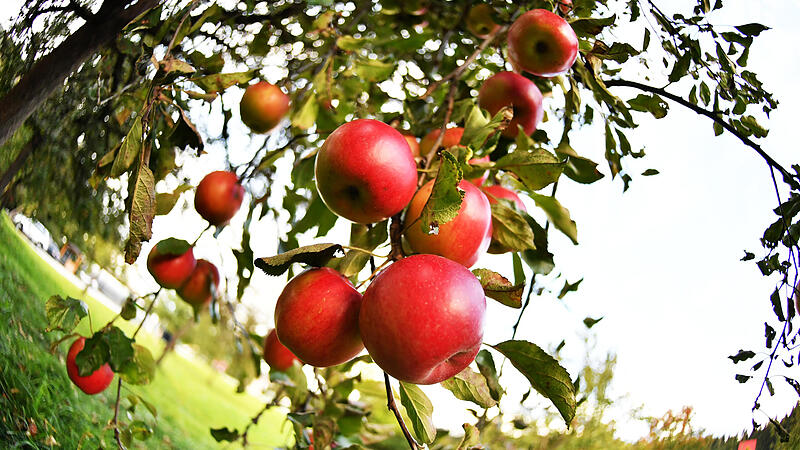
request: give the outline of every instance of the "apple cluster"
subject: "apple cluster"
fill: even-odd
[[[437,140],[443,149],[459,145],[465,130],[459,127],[445,129],[440,140],[441,129],[432,130],[418,144],[417,139],[377,120],[359,119],[341,125],[328,136],[315,157],[315,183],[321,199],[333,213],[353,222],[369,224],[381,221],[405,211],[403,237],[412,255],[395,261],[375,276],[361,295],[345,276],[328,267],[310,269],[294,277],[279,295],[275,310],[275,327],[265,339],[264,358],[274,370],[287,370],[295,361],[323,368],[349,361],[365,348],[376,364],[395,379],[418,384],[435,384],[456,375],[474,360],[482,342],[486,305],[486,299],[480,281],[468,270],[484,252],[503,253],[511,250],[492,238],[493,228],[491,205],[501,200],[523,212],[527,209],[518,194],[500,185],[485,185],[489,173],[458,183],[463,198],[456,217],[431,234],[417,224],[435,185],[432,179],[418,188],[417,161],[435,156]],[[482,83],[477,103],[493,115],[505,107],[512,107],[513,118],[502,134],[512,139],[519,133],[533,134],[544,115],[542,92],[521,71],[546,78],[568,71],[577,56],[577,37],[563,17],[538,8],[523,14],[508,29],[509,58],[516,72],[499,72]],[[468,27],[477,37],[486,37],[500,27],[492,21],[488,5],[477,5],[469,12]],[[490,162],[489,155],[470,160],[469,164]],[[565,1],[560,4],[562,14],[568,13],[572,3]]]

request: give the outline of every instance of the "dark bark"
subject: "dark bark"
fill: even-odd
[[[61,87],[65,79],[83,63],[104,46],[112,42],[125,26],[138,16],[158,4],[160,0],[139,0],[134,4],[129,4],[133,1],[106,0],[96,15],[50,53],[37,61],[15,86],[0,99],[0,147],[16,130],[52,93]]]
[[[6,170],[0,177],[0,196],[2,196],[6,188],[11,182],[15,176],[39,144],[39,136],[35,134],[22,149]]]

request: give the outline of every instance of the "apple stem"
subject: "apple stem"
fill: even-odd
[[[384,371],[384,376],[387,398],[387,406],[389,410],[393,412],[403,433],[403,434],[412,450],[419,450],[420,448],[408,429],[396,404],[392,390],[388,374]]]
[[[401,259],[405,256],[402,247],[403,222],[402,213],[398,213],[391,217],[390,232],[390,236],[391,250],[388,257],[389,261],[395,261]]]

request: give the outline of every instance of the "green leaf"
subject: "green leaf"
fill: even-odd
[[[502,249],[510,249],[516,251],[523,251],[529,249],[535,249],[534,236],[532,229],[525,219],[521,212],[514,208],[508,206],[502,199],[491,205],[492,219],[492,238],[498,243]]]
[[[723,133],[723,129],[722,125],[716,122],[713,123],[713,128],[715,136],[719,136]]]
[[[187,147],[197,150],[199,155],[204,149],[204,142],[195,125],[190,120],[184,109],[180,109],[179,119],[173,128],[169,138],[170,143],[179,149],[183,149]]]
[[[112,178],[118,177],[127,171],[134,162],[139,154],[142,146],[142,135],[143,131],[142,127],[141,116],[137,116],[124,140],[116,154],[109,176]]]
[[[550,273],[555,266],[553,259],[554,255],[548,251],[548,232],[542,227],[528,214],[523,214],[534,233],[534,243],[537,249],[522,251],[522,258],[526,263],[535,273],[545,275]]]
[[[631,109],[643,112],[650,112],[654,118],[659,119],[664,117],[668,114],[669,105],[660,96],[653,94],[654,95],[639,94],[634,98],[627,101]]]
[[[480,433],[478,429],[473,425],[464,422],[463,426],[464,432],[464,436],[458,445],[457,450],[466,450],[474,448],[480,448]]]
[[[468,367],[456,375],[440,383],[445,388],[451,391],[458,399],[475,403],[485,409],[494,406],[497,402],[492,398],[485,378],[481,374],[474,372]]]
[[[321,243],[293,249],[275,256],[256,259],[254,265],[263,271],[268,275],[276,276],[281,275],[287,271],[292,263],[302,263],[310,265],[314,267],[322,267],[338,253],[343,251],[342,245],[334,244]]]
[[[157,82],[162,85],[166,85],[172,83],[177,78],[195,73],[197,71],[188,63],[178,59],[171,55],[164,59],[158,62],[159,71],[164,72],[157,78]]]
[[[361,49],[364,45],[367,40],[363,38],[356,38],[350,35],[345,35],[338,38],[336,42],[337,47],[343,50],[350,51],[356,51]]]
[[[479,269],[472,270],[474,275],[478,278],[484,290],[486,296],[496,300],[502,304],[514,308],[520,308],[522,295],[525,285],[524,279],[521,283],[513,284],[507,279],[498,273],[487,269]]]
[[[351,224],[350,245],[368,251],[372,251],[380,245],[388,240],[388,220],[379,223],[370,228],[362,224]],[[349,249],[346,254],[339,262],[336,269],[346,277],[351,277],[357,275],[365,266],[369,260],[370,254],[357,250]]]
[[[315,415],[313,423],[313,442],[315,446],[324,449],[331,448],[331,443],[335,435],[335,431],[336,425],[333,419],[324,415]]]
[[[206,57],[201,51],[192,51],[187,55],[192,64],[200,69],[201,72],[210,73],[218,73],[223,69],[225,61],[222,52],[213,52],[211,56]]]
[[[448,151],[442,151],[439,167],[436,178],[433,184],[430,196],[423,207],[420,214],[420,226],[424,233],[430,234],[432,230],[437,230],[440,225],[450,222],[457,216],[465,193],[457,187],[463,176],[461,168],[455,156]]]
[[[136,317],[137,309],[136,303],[132,297],[128,297],[122,307],[120,311],[120,317],[125,320],[130,320]]]
[[[213,93],[223,91],[229,87],[238,84],[244,84],[256,77],[259,73],[255,70],[250,71],[222,74],[216,74],[193,78],[189,81],[193,82],[207,93]]]
[[[728,356],[728,358],[732,360],[734,364],[737,364],[738,362],[745,361],[752,358],[756,356],[755,352],[750,351],[740,350],[736,355]]]
[[[115,326],[113,326],[103,333],[103,337],[108,344],[109,354],[108,362],[112,369],[116,372],[120,371],[133,359],[134,355],[133,340],[125,335],[123,331]]]
[[[76,356],[75,360],[78,370],[79,376],[87,376],[91,374],[109,361],[109,345],[102,332],[96,332],[94,335],[84,341],[84,347]]]
[[[155,182],[153,174],[147,166],[141,165],[129,182],[129,199],[130,203],[129,218],[130,227],[128,240],[125,245],[125,262],[132,265],[136,260],[141,250],[141,243],[150,239],[152,235],[152,222],[156,211],[155,190]]]
[[[48,321],[48,325],[45,331],[51,331],[58,330],[66,332],[71,332],[78,324],[82,319],[88,315],[88,306],[81,300],[70,297],[64,298],[58,295],[53,295],[47,301],[45,305],[46,315]]]
[[[584,279],[582,278],[574,283],[570,283],[565,280],[565,283],[560,292],[557,298],[562,300],[564,296],[570,292],[576,292],[579,286]]]
[[[690,66],[691,60],[691,52],[684,52],[675,64],[668,78],[669,82],[675,82],[679,80],[686,75]]]
[[[588,328],[592,328],[592,327],[603,319],[603,317],[597,318],[597,319],[589,317],[586,317],[583,321],[584,325]]]
[[[580,18],[570,22],[570,25],[577,35],[585,37],[594,36],[600,33],[604,28],[613,24],[616,19],[616,15],[612,15],[611,17],[601,18]]]
[[[545,397],[551,400],[558,410],[568,427],[569,427],[575,415],[576,404],[575,389],[568,372],[551,356],[535,344],[525,341],[509,340],[492,347],[507,357],[511,364],[521,372],[529,381],[534,389]]]
[[[237,441],[241,437],[238,431],[234,429],[229,429],[226,427],[222,428],[211,428],[210,431],[211,436],[218,442],[233,442]]]
[[[291,121],[294,127],[303,130],[310,128],[316,122],[319,110],[319,106],[317,100],[316,92],[309,92],[305,100],[300,108],[293,113]]]
[[[518,176],[528,189],[535,191],[539,190],[557,181],[564,168],[564,163],[560,162],[557,157],[543,149],[536,148],[531,151],[523,151],[517,150],[500,158],[496,163],[497,168],[511,172]]]
[[[564,139],[556,149],[557,155],[562,158],[567,158],[563,173],[569,178],[577,182],[584,184],[590,184],[603,178],[604,174],[597,169],[598,164],[587,158],[581,157],[577,153],[571,146],[568,140]]]
[[[765,26],[758,23],[750,23],[744,25],[736,26],[735,28],[742,33],[749,36],[758,36],[761,32],[771,29]]]
[[[179,186],[171,193],[157,193],[155,199],[156,202],[155,215],[166,215],[172,210],[183,192],[190,190],[192,186],[185,184]]]
[[[524,284],[526,280],[526,277],[522,267],[522,262],[518,252],[513,252],[512,257],[514,276],[514,284]]]
[[[404,407],[412,425],[415,436],[418,441],[425,444],[432,443],[436,437],[437,431],[432,419],[433,407],[432,403],[420,388],[414,384],[406,383],[401,381],[399,390],[401,403]]]
[[[491,395],[494,400],[499,401],[505,391],[500,384],[493,358],[490,352],[486,350],[480,350],[476,356],[475,361],[478,367],[479,371],[483,376],[487,383]]]
[[[480,149],[490,136],[495,133],[498,129],[505,129],[512,119],[513,113],[511,107],[503,107],[490,119],[486,117],[480,107],[474,105],[471,109],[468,115],[465,123],[464,132],[460,141],[461,145],[468,146],[474,150]]]
[[[395,69],[397,63],[389,62],[384,62],[379,60],[375,60],[360,58],[356,64],[355,71],[358,78],[363,81],[370,82],[380,82],[385,80],[391,76]]]
[[[132,357],[128,362],[123,365],[119,374],[126,383],[138,385],[144,385],[150,383],[155,373],[155,361],[150,351],[145,347],[138,344],[132,344],[134,353]]]
[[[660,173],[658,170],[654,169],[648,169],[641,173],[642,176],[651,176],[656,175]]]
[[[541,208],[555,227],[571,239],[574,244],[578,244],[576,223],[570,217],[569,211],[565,208],[553,197],[543,195],[535,193],[531,193],[531,197],[539,208]]]

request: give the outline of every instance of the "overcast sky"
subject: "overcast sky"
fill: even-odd
[[[605,318],[591,330],[596,334],[598,359],[611,351],[618,355],[613,394],[628,395],[625,406],[645,405],[642,413],[656,415],[688,405],[695,407],[694,425],[715,434],[734,434],[750,426],[752,403],[760,383],[739,384],[733,377],[753,363],[734,366],[727,357],[741,348],[763,349],[764,321],[774,318],[768,299],[775,281],[763,278],[752,262],[739,262],[745,248],[761,256],[758,238],[775,217],[771,211],[777,204],[766,164],[753,151],[728,134],[715,139],[710,122],[671,103],[669,117],[658,121],[639,115],[640,128],[628,133],[634,147],[645,146],[648,156],[642,160],[625,162],[635,179],[629,191],[623,194],[621,181],[611,179],[603,158],[604,144],[601,128],[588,128],[574,134],[572,142],[578,152],[599,162],[606,178],[588,187],[568,181],[560,183],[557,196],[578,224],[580,246],[575,246],[556,232],[552,233],[552,250],[562,277],[550,286],[557,290],[566,280],[584,279],[578,291],[556,301],[553,296],[534,298],[517,336],[549,349],[565,338],[565,366],[574,374],[581,366],[585,330],[581,322],[585,316]],[[726,2],[726,16],[712,15],[714,24],[729,25],[758,22],[773,28],[757,39],[751,50],[748,69],[756,72],[781,105],[765,124],[771,132],[761,145],[786,166],[796,161],[796,110],[800,103],[795,85],[800,66],[789,50],[800,39],[795,24],[800,17],[794,1],[775,1],[758,3]],[[272,324],[272,308],[285,278],[269,278],[258,273],[246,303],[264,324],[264,329]],[[191,209],[155,219],[153,242],[172,236],[192,240],[205,225]],[[484,342],[495,343],[508,339],[517,312],[491,303]],[[452,400],[449,393],[427,388],[434,400],[436,424],[459,429],[464,405]],[[223,168],[223,148],[210,146],[206,156],[184,160],[184,167],[195,185],[206,172]],[[797,402],[796,394],[785,383],[776,381],[776,398],[762,397],[762,408],[773,417],[782,417]],[[206,235],[194,253],[221,265],[228,274],[235,274],[236,260]],[[264,219],[253,234],[256,257],[276,253],[275,226]],[[229,148],[243,148],[236,162],[244,162],[260,140],[247,138],[245,127],[235,119]],[[210,114],[207,108],[192,111],[192,117],[212,136],[220,131],[205,119],[219,112],[218,102]],[[236,247],[244,214],[239,214],[219,239]],[[618,425],[620,436],[634,440],[647,431],[643,424],[626,422]],[[474,267],[501,267],[510,276],[509,257],[487,256]],[[511,398],[524,392],[527,383],[508,368]],[[0,16],[6,18],[17,13],[21,0],[0,2]],[[137,266],[146,293],[149,282],[142,257]],[[346,239],[348,224],[341,219],[333,234]],[[227,93],[226,104],[235,104],[242,91],[234,88]],[[778,364],[773,367],[775,374],[800,375]],[[657,169],[661,174],[651,177],[636,176],[647,168]],[[618,88],[614,91],[626,99],[636,94]],[[161,191],[175,186],[175,181],[158,186]],[[763,424],[767,418],[757,414],[756,420]],[[286,170],[290,161],[280,161]]]

